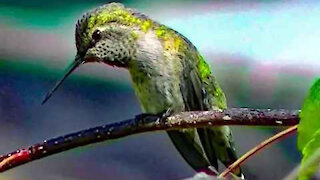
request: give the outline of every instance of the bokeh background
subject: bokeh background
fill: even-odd
[[[128,73],[120,69],[113,69],[104,65],[90,64],[80,67],[53,96],[47,104],[41,106],[41,100],[45,94],[61,76],[65,67],[72,61],[76,51],[74,43],[74,29],[76,20],[86,11],[107,2],[106,0],[62,0],[50,1],[34,0],[24,1],[0,0],[0,153],[7,153],[18,148],[27,146],[46,139],[98,125],[130,118],[140,112],[140,107],[133,91]],[[320,39],[320,3],[316,1],[258,1],[250,0],[244,1],[174,0],[151,1],[145,0],[128,0],[122,2],[127,6],[138,9],[154,19],[175,29],[190,39],[209,62],[227,97],[229,107],[280,108],[295,109],[299,108],[314,78],[319,75],[320,65],[319,43]],[[192,176],[194,172],[182,159],[174,148],[166,134],[162,132],[157,132],[132,136],[108,143],[101,143],[75,149],[18,167],[0,175],[0,180],[35,180],[39,179],[54,180],[79,180],[126,179],[132,180],[159,179],[180,179]],[[243,167],[248,179],[281,179],[300,162],[300,155],[296,149],[296,137],[293,136],[273,145],[246,162]],[[240,155],[281,129],[254,127],[233,127],[236,145]]]

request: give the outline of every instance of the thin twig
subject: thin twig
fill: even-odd
[[[280,139],[285,137],[286,136],[295,132],[296,132],[298,126],[296,125],[285,130],[280,132],[264,141],[250,150],[242,156],[236,161],[223,171],[219,176],[221,178],[226,177],[231,171],[237,167],[238,167],[249,158],[264,148]]]
[[[163,130],[172,130],[177,129],[224,125],[239,125],[262,126],[290,126],[298,124],[299,120],[299,110],[279,110],[261,109],[235,108],[212,111],[204,111],[182,112],[171,116],[165,119],[159,119],[159,116],[137,116],[136,118],[101,126],[99,126],[51,139],[34,145],[27,148],[18,150],[8,154],[0,156],[0,172],[2,172],[17,166],[54,154],[78,147],[107,140],[115,139],[139,133]]]

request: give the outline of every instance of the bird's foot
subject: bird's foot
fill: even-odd
[[[145,113],[141,113],[143,114],[136,115],[134,120],[137,127],[138,126],[142,124],[145,124],[156,121],[159,119],[159,116],[155,114]]]
[[[165,111],[161,113],[157,114],[145,113],[140,114],[135,116],[135,122],[138,127],[139,125],[140,124],[154,123],[159,124],[164,124],[166,123],[166,119],[173,114],[173,110],[170,108]]]
[[[167,110],[162,113],[158,114],[162,116],[162,118],[166,119],[167,118],[173,114],[173,109],[169,108]]]
[[[171,116],[173,114],[173,110],[170,108],[169,108],[163,112],[158,114],[159,118],[156,122],[158,124],[166,124],[167,122],[167,118]]]

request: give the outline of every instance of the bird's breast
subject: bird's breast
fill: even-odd
[[[145,113],[150,113],[155,114],[163,112],[170,108],[174,111],[182,111],[184,108],[183,100],[180,89],[180,83],[181,79],[180,77],[182,68],[179,68],[179,63],[180,61],[170,54],[164,55],[166,54],[162,43],[153,31],[151,31],[145,34],[140,34],[137,43],[136,57],[130,63],[128,68],[131,75],[134,88],[137,96],[141,103],[142,109]]]
[[[175,111],[181,111],[184,109],[184,105],[180,89],[179,82],[176,81],[174,77],[167,76],[163,75],[154,76],[151,74],[147,75],[140,72],[134,72],[130,71],[135,92],[141,104],[142,109],[144,113],[149,113],[156,114],[161,113],[165,111],[170,108]]]

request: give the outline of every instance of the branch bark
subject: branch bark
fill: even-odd
[[[71,149],[82,146],[103,141],[115,139],[135,134],[154,131],[165,130],[170,130],[186,128],[204,127],[224,125],[235,125],[258,126],[292,126],[298,124],[299,120],[299,110],[286,110],[282,109],[278,110],[264,109],[232,108],[224,110],[182,112],[168,117],[164,119],[159,118],[159,116],[152,115],[148,116],[138,116],[135,118],[119,122],[91,128],[44,141],[41,143],[35,144],[27,148],[22,148],[8,154],[0,156],[0,172],[3,172],[7,170],[29,162]]]

